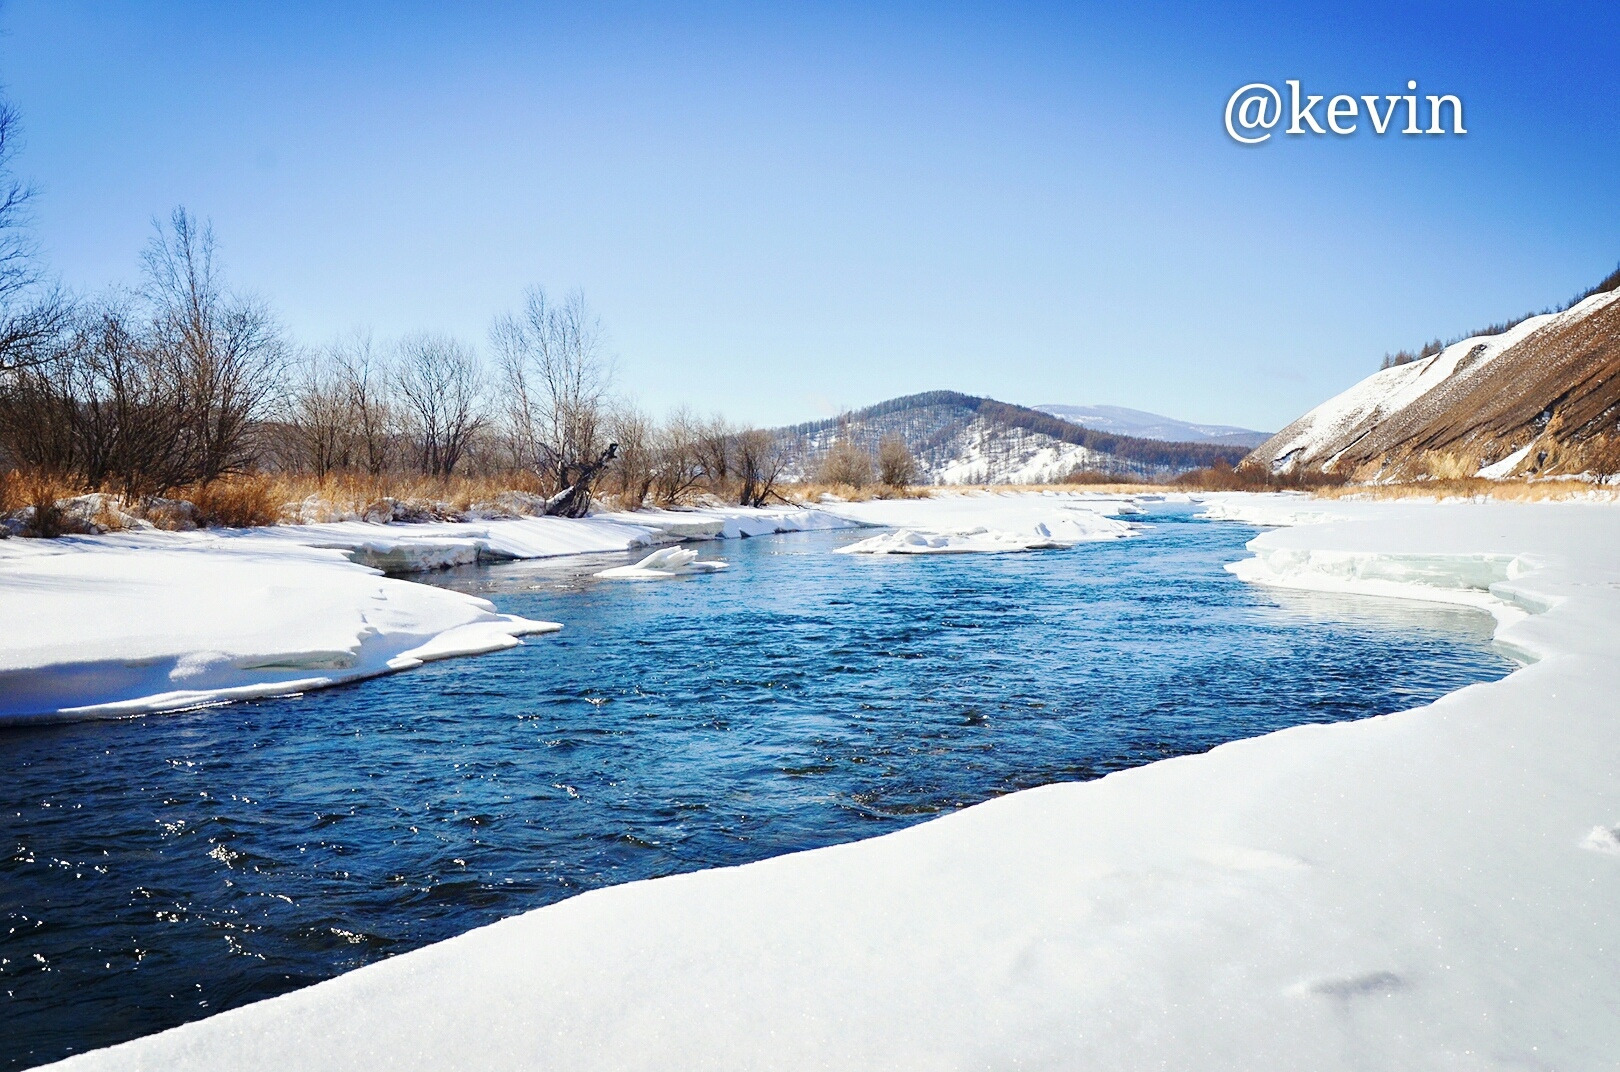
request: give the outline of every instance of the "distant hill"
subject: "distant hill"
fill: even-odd
[[[1307,469],[1341,474],[1357,481],[1401,480],[1435,476],[1485,476],[1612,475],[1620,471],[1620,277],[1619,270],[1561,312],[1533,316],[1451,344],[1426,357],[1388,366],[1298,419],[1253,451],[1247,460],[1279,472]]]
[[[1273,434],[1233,426],[1189,423],[1154,413],[1116,406],[1081,406],[1042,404],[1031,408],[1095,430],[1146,439],[1183,442],[1211,442],[1226,446],[1257,447]]]
[[[1210,443],[1170,442],[1091,429],[1034,409],[948,391],[936,391],[893,399],[845,415],[781,430],[802,444],[802,473],[812,474],[835,443],[847,439],[874,453],[881,439],[891,434],[901,436],[922,468],[925,482],[939,484],[1060,482],[1077,468],[1135,480],[1160,480],[1217,463],[1234,464],[1245,454],[1245,447]]]

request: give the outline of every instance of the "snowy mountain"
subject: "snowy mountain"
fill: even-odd
[[[1211,442],[1226,446],[1257,447],[1272,434],[1233,426],[1189,423],[1154,413],[1117,406],[1079,406],[1043,404],[1031,408],[1095,430],[1146,439],[1183,442]]]
[[[832,419],[808,423],[782,430],[801,446],[800,472],[812,475],[836,442],[851,441],[874,454],[883,437],[899,435],[919,462],[924,483],[951,484],[1060,482],[1076,469],[1116,475],[1126,479],[1162,479],[1219,462],[1234,463],[1243,456],[1244,447],[1204,443],[1172,442],[1114,434],[1085,427],[1033,409],[944,390],[894,399]]]
[[[1481,476],[1612,474],[1620,471],[1620,275],[1618,271],[1590,294],[1562,312],[1531,316],[1502,333],[1466,338],[1425,359],[1384,369],[1301,417],[1253,451],[1246,460],[1281,472],[1309,468],[1339,473],[1359,481],[1411,479],[1426,476]]]

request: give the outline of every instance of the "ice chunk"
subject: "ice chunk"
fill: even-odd
[[[698,551],[680,547],[669,547],[654,552],[633,565],[615,567],[595,573],[595,577],[608,579],[645,580],[671,579],[679,576],[711,573],[727,569],[729,564],[719,560],[699,560]]]

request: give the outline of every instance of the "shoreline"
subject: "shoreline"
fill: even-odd
[[[458,522],[376,524],[358,521],[180,532],[153,531],[0,541],[0,618],[34,625],[0,637],[0,728],[152,714],[347,684],[443,658],[490,653],[522,643],[518,637],[553,632],[564,625],[501,615],[489,601],[408,580],[409,575],[474,563],[627,551],[694,539],[721,539],[835,528],[892,527],[891,521],[920,519],[940,531],[984,531],[985,520],[1012,528],[997,549],[1042,545],[1047,523],[1077,539],[1116,538],[1130,527],[1105,515],[1109,508],[1125,510],[1129,497],[1012,493],[830,504],[821,507],[656,509],[575,519],[534,517]]]
[[[1620,514],[1605,506],[1332,504],[1345,519],[1270,529],[1250,542],[1255,556],[1289,565],[1296,587],[1388,580],[1344,574],[1346,560],[1367,565],[1511,555],[1524,569],[1486,589],[1535,613],[1497,626],[1497,637],[1539,661],[1410,711],[1334,725],[1304,725],[1088,781],[1019,792],[889,835],[746,865],[618,886],[581,895],[277,998],[61,1063],[64,1068],[420,1068],[479,1065],[614,1068],[875,1066],[913,1068],[1072,1064],[1100,1067],[1609,1067],[1620,1037],[1607,997],[1620,987],[1614,896],[1620,880],[1620,738],[1611,691],[1620,618],[1620,568],[1609,563]],[[1310,506],[1294,496],[1244,500],[1282,522]]]

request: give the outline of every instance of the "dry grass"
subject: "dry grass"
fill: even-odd
[[[878,499],[917,499],[930,497],[932,489],[925,486],[912,486],[897,488],[881,484],[866,484],[858,488],[849,484],[808,481],[784,485],[777,489],[782,499],[798,505],[813,505],[820,501],[823,495],[831,495],[844,501],[868,501]]]
[[[34,506],[43,501],[52,502],[81,495],[90,490],[77,480],[47,473],[14,469],[0,473],[0,512],[8,512]]]
[[[1170,485],[1120,482],[1065,482],[1058,483],[947,485],[934,485],[925,490],[936,496],[961,493],[990,493],[1055,492],[1097,494],[1107,496],[1120,495],[1184,493],[1192,489]]]
[[[368,476],[336,473],[320,480],[309,474],[244,474],[170,492],[167,501],[150,501],[118,507],[110,496],[92,517],[56,505],[95,490],[63,477],[14,470],[0,473],[0,515],[33,508],[26,534],[51,537],[69,531],[116,531],[136,516],[163,528],[188,528],[192,526],[253,527],[279,523],[361,517],[391,499],[412,519],[455,518],[477,505],[493,503],[505,491],[541,496],[545,491],[530,474],[433,479],[406,475]],[[1473,466],[1448,455],[1435,455],[1428,463],[1430,478],[1404,483],[1299,488],[1323,499],[1525,501],[1620,500],[1620,489],[1572,479],[1494,481],[1456,474]],[[812,482],[783,485],[774,498],[788,504],[815,505],[827,494],[847,502],[880,499],[919,499],[960,494],[1059,491],[1118,495],[1280,490],[1265,486],[1228,487],[1228,480],[1194,480],[1174,484],[1071,482],[1053,484],[916,486],[899,489],[877,484],[860,487]],[[736,495],[718,496],[703,488],[682,495],[680,505],[733,505]],[[617,495],[605,491],[597,497],[604,509],[618,509]],[[195,513],[176,500],[192,503]]]
[[[13,470],[0,474],[0,514],[33,509],[26,531],[28,535],[50,538],[63,534],[67,529],[67,520],[57,501],[84,495],[87,489],[76,480],[45,472]]]
[[[254,527],[274,524],[280,519],[282,499],[278,495],[278,481],[266,475],[249,474],[220,479],[205,485],[176,489],[168,497],[191,502],[196,508],[196,523],[206,527]]]
[[[1396,484],[1366,485],[1348,485],[1316,491],[1316,496],[1325,499],[1401,500],[1416,499],[1526,502],[1588,500],[1615,501],[1620,498],[1620,490],[1576,479],[1519,480],[1494,481],[1481,478],[1464,477],[1460,478],[1423,480]]]
[[[328,503],[339,512],[362,512],[367,505],[386,498],[407,502],[415,501],[445,504],[451,511],[464,511],[476,504],[490,501],[505,490],[539,494],[542,490],[531,474],[519,473],[496,476],[433,478],[407,474],[385,474],[375,477],[363,474],[343,473],[317,478],[310,474],[283,474],[266,477],[242,477],[216,483],[230,483],[268,480],[268,493],[279,506],[314,499]]]
[[[1457,481],[1469,478],[1480,469],[1478,460],[1446,452],[1430,452],[1422,456],[1426,473],[1432,480],[1449,481]]]

